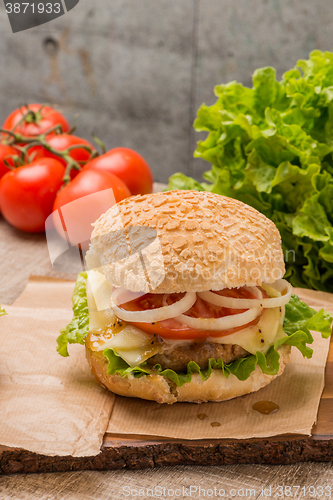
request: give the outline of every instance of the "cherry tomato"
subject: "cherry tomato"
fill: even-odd
[[[222,331],[211,331],[195,329],[181,323],[172,318],[162,321],[153,323],[144,323],[132,322],[132,324],[147,333],[153,335],[155,334],[165,338],[174,339],[193,339],[226,336],[241,330],[257,322],[258,318],[245,325]],[[219,318],[244,312],[244,310],[234,309],[216,306],[205,301],[198,296],[196,302],[185,314],[192,317],[211,318]],[[163,294],[147,294],[143,296],[122,305],[125,310],[137,311],[162,307],[163,303]],[[227,289],[217,292],[221,295],[230,296],[237,298],[256,298],[248,289],[242,288],[240,289]],[[183,294],[170,294],[167,299],[168,304],[172,304],[183,296]]]
[[[14,167],[14,162],[12,157],[15,156],[19,156],[17,150],[10,146],[4,144],[0,144],[0,178],[2,178],[5,174],[9,172],[10,170],[6,165],[4,161],[6,159],[11,166]]]
[[[82,247],[86,249],[91,236],[92,228],[91,224],[97,220],[100,216],[114,204],[114,200],[118,202],[131,195],[126,185],[119,179],[115,175],[92,170],[83,170],[68,184],[61,189],[56,197],[53,209],[55,213],[53,218],[55,226],[60,235],[64,236],[64,230],[67,231],[67,236],[73,246],[80,243]],[[57,216],[59,208],[61,213],[61,217]],[[113,193],[109,194],[111,188]]]
[[[52,212],[53,205],[57,192],[61,187],[65,169],[61,163],[56,160],[48,158],[42,158],[31,163],[17,168],[5,174],[0,181],[0,207],[3,215],[6,220],[15,227],[23,231],[34,233],[45,231],[45,220]]]
[[[115,174],[125,183],[133,195],[151,193],[153,188],[153,178],[152,173],[148,164],[140,154],[130,148],[118,147],[90,161],[85,167],[85,169],[90,168]]]
[[[67,134],[58,134],[60,135],[55,135],[48,139],[48,143],[55,149],[63,151],[73,146],[77,146],[81,145],[85,146],[89,149],[79,147],[74,149],[70,151],[69,156],[78,162],[81,166],[88,162],[91,157],[91,154],[96,151],[93,145],[84,139],[73,135]],[[66,161],[62,158],[44,149],[44,153],[46,157],[50,157],[58,159],[66,167]],[[80,171],[71,169],[71,179],[77,176]]]
[[[62,132],[67,132],[70,130],[70,126],[68,122],[62,114],[53,108],[51,107],[40,104],[29,104],[31,105],[21,107],[12,112],[6,119],[1,128],[21,134],[27,137],[33,137],[45,133],[49,130],[57,125],[61,125],[62,129]],[[22,119],[30,110],[30,112],[24,120]]]

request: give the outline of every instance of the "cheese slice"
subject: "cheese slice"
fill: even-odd
[[[267,292],[268,296],[272,298],[276,298],[281,296],[281,292],[280,292],[274,288],[266,284],[262,284],[261,287],[263,289]]]
[[[110,307],[110,300],[112,292],[112,286],[100,272],[96,271],[89,271],[86,290],[89,313],[89,333],[86,339],[86,344],[92,351],[101,351],[107,348],[112,348],[131,366],[136,366],[142,363],[147,359],[162,351],[161,342],[132,325],[118,319]]]
[[[117,324],[117,318],[110,306],[110,301],[112,290],[111,284],[106,280],[105,276],[97,271],[89,271],[86,286],[87,299],[89,312],[89,331],[100,331],[105,330],[106,327],[110,325]]]
[[[270,346],[275,342],[279,329],[281,326],[281,318],[283,311],[280,312],[280,308],[266,308],[257,323],[232,334],[217,338],[212,336],[208,340],[213,343],[226,344],[233,344],[238,345],[254,355],[258,351],[266,353]]]
[[[94,351],[101,351],[107,348],[112,348],[131,366],[135,366],[143,362],[147,359],[162,351],[162,343],[158,341],[155,337],[149,335],[132,325],[122,325],[117,327],[112,324],[110,325],[105,325],[104,329],[97,332],[90,332],[87,337],[86,343],[89,348]]]
[[[97,311],[101,311],[110,308],[111,295],[113,290],[113,288],[111,284],[106,278],[103,274],[97,271],[91,270],[88,274],[88,281],[91,295],[93,296],[95,307]]]
[[[162,347],[159,345],[154,348],[149,349],[141,348],[137,348],[134,350],[125,350],[117,349],[116,351],[118,355],[132,367],[138,366],[139,365],[156,354],[162,351]]]
[[[109,348],[125,350],[131,350],[152,345],[151,343],[154,342],[154,337],[145,333],[141,330],[132,325],[126,325],[122,330],[117,333],[112,334],[108,336],[106,334],[103,338],[103,346],[96,348],[96,350],[101,350],[105,348]]]

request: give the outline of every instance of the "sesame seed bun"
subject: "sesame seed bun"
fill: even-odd
[[[208,192],[186,191],[170,191],[168,192],[130,197],[117,204],[100,217],[94,226],[90,248],[86,256],[87,264],[90,269],[102,268],[102,271],[113,285],[124,287],[134,292],[170,293],[175,292],[215,290],[245,286],[258,286],[264,283],[271,283],[283,277],[285,270],[280,235],[274,223],[253,208],[239,201]]]

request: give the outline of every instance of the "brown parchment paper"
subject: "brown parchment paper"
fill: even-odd
[[[13,447],[18,447],[46,455],[70,455],[78,457],[98,454],[113,406],[114,396],[95,383],[86,361],[83,346],[70,345],[70,356],[64,359],[56,352],[56,339],[61,329],[72,319],[71,299],[74,283],[70,282],[44,278],[31,278],[21,297],[11,306],[5,306],[8,316],[1,317],[0,332],[0,444]]]
[[[266,437],[289,433],[310,435],[312,427],[316,420],[319,403],[324,385],[324,371],[329,348],[329,339],[322,339],[320,334],[313,332],[314,340],[312,347],[314,351],[312,359],[305,359],[297,349],[292,348],[291,360],[283,374],[266,387],[254,393],[225,402],[197,404],[179,403],[172,405],[165,405],[117,396],[107,431],[111,434],[136,435],[145,435],[184,439],[226,438],[245,439],[256,437]],[[294,293],[316,310],[323,308],[333,313],[333,295],[304,289],[294,289]],[[279,405],[279,411],[268,415],[263,415],[251,407],[258,401],[270,401]],[[207,415],[204,420],[199,420],[198,415]],[[212,422],[218,422],[220,426],[211,427]]]
[[[314,357],[305,361],[297,350],[293,349],[292,358],[283,375],[256,393],[221,403],[162,405],[152,402],[114,396],[94,382],[85,359],[83,346],[69,345],[70,357],[63,358],[57,354],[55,341],[60,328],[66,325],[72,317],[71,299],[74,283],[55,279],[33,277],[21,297],[11,306],[5,306],[9,315],[0,319],[0,445],[19,447],[42,454],[53,455],[93,456],[99,453],[104,434],[155,436],[184,439],[265,437],[288,433],[309,435],[316,418],[320,398],[324,384],[324,370],[330,342],[314,334]],[[296,290],[300,297],[316,309],[324,307],[333,313],[333,295],[305,290]],[[279,405],[279,411],[268,416],[262,415],[251,408],[254,402],[270,400]],[[208,416],[203,421],[197,417],[200,413]],[[220,426],[212,427],[211,422],[220,422]]]

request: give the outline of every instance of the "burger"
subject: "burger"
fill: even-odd
[[[116,394],[156,401],[160,403],[222,401],[259,390],[280,375],[289,361],[292,346],[298,348],[305,357],[310,358],[313,350],[307,345],[313,342],[310,330],[320,331],[324,337],[330,336],[332,317],[323,310],[316,312],[293,295],[291,285],[283,279],[285,271],[280,235],[274,223],[253,208],[239,201],[208,192],[186,191],[171,191],[161,193],[130,197],[115,205],[95,222],[89,249],[86,255],[87,271],[80,273],[73,294],[74,319],[58,336],[58,352],[64,356],[68,356],[67,343],[80,343],[85,345],[87,359],[97,382]]]

